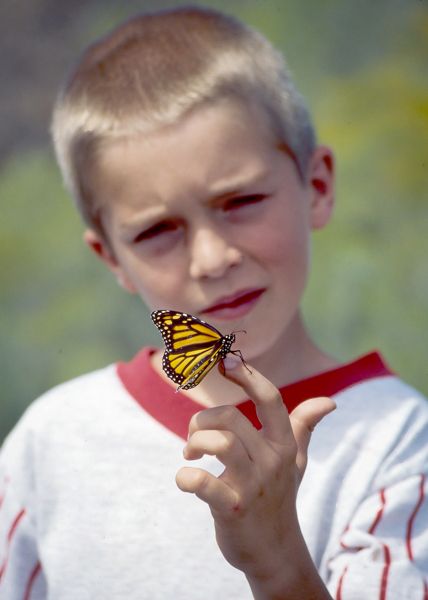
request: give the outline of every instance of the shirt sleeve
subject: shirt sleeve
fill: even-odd
[[[33,480],[32,465],[34,461],[31,448],[31,437],[25,426],[20,423],[5,441],[0,455],[0,600],[45,600],[47,596],[46,587],[41,562],[38,554],[36,518],[35,513],[36,488]]]
[[[403,430],[397,444],[385,458],[371,488],[357,508],[342,532],[334,554],[329,557],[328,566],[330,575],[328,582],[329,591],[335,600],[428,600],[428,456],[427,445],[428,427],[414,419],[414,427],[417,431]]]

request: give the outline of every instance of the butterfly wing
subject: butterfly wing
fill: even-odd
[[[219,331],[207,323],[189,314],[166,310],[159,310],[152,313],[152,319],[162,335],[166,349],[162,361],[163,369],[170,379],[178,384],[178,389],[190,389],[198,384],[223,356],[222,351],[225,339]]]
[[[221,348],[222,350],[222,343],[218,342],[215,347],[191,357],[191,361],[187,363],[188,357],[182,359],[182,364],[185,365],[180,374],[180,382],[175,380],[169,373],[171,366],[177,360],[175,356],[170,354],[166,358],[164,355],[163,366],[164,370],[170,377],[174,381],[179,384],[178,389],[190,389],[198,385],[209,372],[219,361],[222,357]],[[176,368],[173,368],[173,376],[177,376]]]

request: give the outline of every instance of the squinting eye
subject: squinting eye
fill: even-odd
[[[175,223],[169,222],[161,222],[139,233],[133,240],[134,243],[153,239],[164,234],[171,232],[176,231],[177,227]]]
[[[267,197],[263,194],[255,194],[249,195],[236,197],[228,199],[223,206],[223,210],[226,211],[232,210],[251,205],[256,204],[262,201]]]

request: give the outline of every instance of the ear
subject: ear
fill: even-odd
[[[308,185],[312,192],[310,211],[310,224],[312,229],[321,229],[328,223],[333,213],[335,200],[334,179],[334,156],[332,151],[326,146],[317,146],[311,159],[308,175]]]
[[[108,268],[114,275],[119,285],[132,294],[137,293],[135,286],[129,278],[112,251],[109,245],[103,237],[95,231],[91,229],[86,229],[83,235],[84,242],[94,253]]]

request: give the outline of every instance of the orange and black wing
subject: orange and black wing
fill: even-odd
[[[230,343],[227,336],[223,336],[217,329],[205,322],[186,313],[167,310],[160,310],[152,312],[151,318],[161,333],[166,348],[162,362],[164,371],[172,381],[178,384],[178,389],[190,389],[196,386],[205,376],[225,355],[230,348]]]

